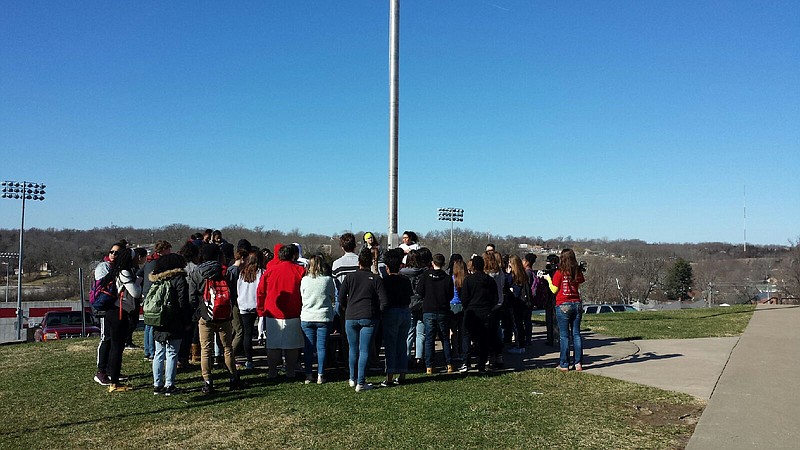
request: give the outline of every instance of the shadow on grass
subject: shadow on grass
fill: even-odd
[[[13,437],[23,435],[28,433],[56,429],[67,426],[76,426],[97,424],[105,426],[109,423],[128,418],[146,416],[166,412],[186,411],[188,409],[201,408],[213,403],[214,404],[236,402],[246,399],[264,396],[262,392],[235,391],[231,392],[223,391],[205,396],[187,396],[193,391],[199,391],[199,387],[195,389],[187,389],[177,396],[170,397],[170,399],[181,399],[185,397],[185,401],[177,403],[173,406],[153,408],[143,411],[102,416],[95,418],[61,422],[39,426],[30,426],[7,432],[0,432],[1,437]],[[124,396],[126,393],[117,393],[112,395]]]

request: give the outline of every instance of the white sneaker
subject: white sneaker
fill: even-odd
[[[353,380],[348,380],[348,383],[351,388],[356,387],[356,382]]]
[[[373,385],[369,383],[365,383],[367,384],[360,384],[355,387],[355,391],[357,392],[361,392],[366,391],[373,389]]]
[[[321,385],[322,384],[326,381],[322,375],[318,375],[316,383]]]

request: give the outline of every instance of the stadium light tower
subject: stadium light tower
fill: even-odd
[[[450,248],[450,255],[454,254],[453,253],[453,226],[454,222],[463,222],[463,216],[464,210],[456,208],[438,208],[438,220],[446,221],[450,221],[451,225]]]
[[[22,301],[23,254],[24,231],[25,206],[26,200],[36,200],[43,201],[45,198],[45,185],[43,184],[26,181],[19,182],[15,181],[4,181],[0,183],[2,187],[2,198],[17,199],[22,199],[20,234],[19,235],[18,268],[17,291],[17,339],[22,340],[23,317],[21,300]]]

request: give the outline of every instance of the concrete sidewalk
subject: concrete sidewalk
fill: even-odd
[[[800,306],[758,305],[750,322],[736,345],[686,449],[760,449],[798,448],[800,440],[800,386],[798,374],[800,367]]]
[[[740,338],[736,337],[717,338],[649,340],[627,340],[590,333],[583,333],[585,372],[609,377],[688,394],[705,400],[709,399],[732,352]],[[521,358],[509,354],[505,355],[507,367],[522,370],[538,368],[553,368],[557,366],[559,357],[558,346],[550,347],[535,345]],[[534,342],[544,342],[544,336],[536,334]]]
[[[628,341],[636,348],[634,352],[614,359],[608,358],[597,360],[598,355],[591,348],[586,351],[588,362],[586,372],[688,394],[705,400],[709,399],[734,347],[740,339],[736,337],[716,338],[643,340]]]

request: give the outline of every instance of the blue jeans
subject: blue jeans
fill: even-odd
[[[177,362],[178,360],[178,352],[181,342],[181,338],[171,339],[163,343],[154,340],[155,348],[152,370],[153,368],[154,387],[165,387],[174,386],[175,382]]]
[[[424,331],[424,325],[423,320],[413,318],[412,316],[409,327],[407,338],[407,350],[408,358],[414,357],[417,359],[423,359]],[[414,349],[414,355],[411,354],[412,344]]]
[[[143,345],[144,357],[149,358],[154,357],[155,351],[155,347],[153,333],[153,327],[150,325],[145,325],[144,330],[144,338]]]
[[[318,365],[317,372],[320,376],[324,375],[324,365],[326,357],[327,341],[330,331],[331,322],[313,322],[301,321],[301,325],[304,336],[305,347],[304,348],[304,362],[306,375],[311,375],[313,371],[312,369],[313,363],[313,355],[316,350],[317,356],[317,363]]]
[[[368,363],[369,351],[376,326],[375,321],[371,319],[359,319],[357,320],[346,320],[345,325],[347,337],[349,344],[349,369],[350,373],[349,378],[359,384],[366,384],[366,368]]]
[[[440,334],[444,355],[446,365],[452,365],[449,334],[448,317],[447,313],[423,313],[425,353],[424,351],[426,368],[432,368],[433,366],[436,333]]]
[[[386,360],[386,372],[390,374],[407,373],[408,369],[407,336],[411,321],[411,315],[408,308],[395,307],[386,309],[383,314],[383,328],[384,344]]]
[[[582,306],[581,302],[567,302],[555,307],[556,317],[559,328],[560,336],[560,354],[559,367],[564,368],[568,368],[570,364],[569,353],[569,349],[570,339],[572,341],[574,352],[574,364],[582,363],[582,342],[580,332],[580,326],[582,315]]]

